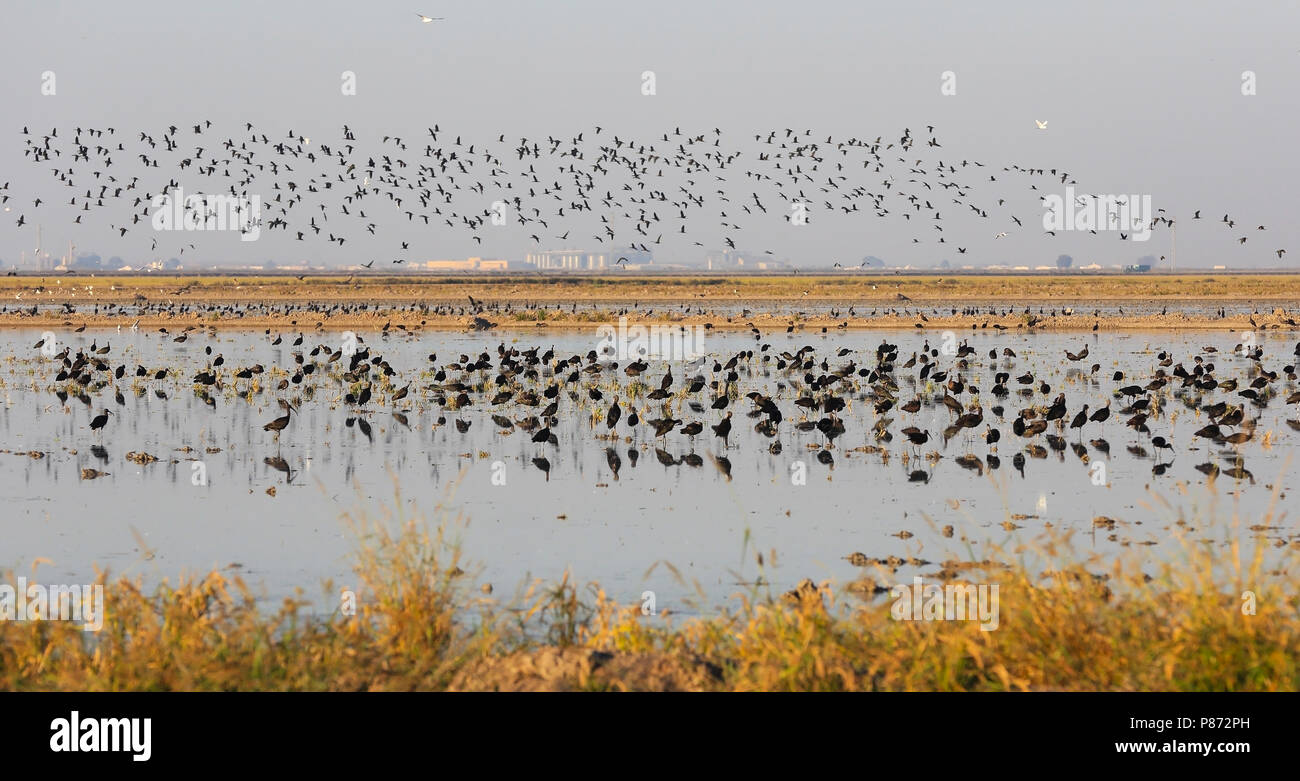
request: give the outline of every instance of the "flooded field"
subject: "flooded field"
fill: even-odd
[[[533,578],[557,579],[566,569],[630,604],[653,590],[659,609],[702,612],[755,583],[761,551],[772,588],[786,591],[805,578],[848,584],[864,576],[863,560],[885,560],[898,582],[941,572],[943,561],[981,559],[987,547],[1032,539],[1048,525],[1076,532],[1076,546],[1099,561],[1140,548],[1153,559],[1185,556],[1180,529],[1197,545],[1226,545],[1225,525],[1199,530],[1191,518],[1241,519],[1240,537],[1264,533],[1280,548],[1300,540],[1285,510],[1297,472],[1292,454],[1300,435],[1296,333],[1219,331],[1056,333],[978,331],[708,332],[695,344],[701,354],[651,358],[632,376],[626,360],[594,360],[602,342],[595,329],[542,333],[533,328],[427,332],[288,332],[131,329],[4,330],[0,368],[0,495],[6,503],[0,567],[27,573],[34,561],[47,582],[86,582],[97,566],[152,582],[216,568],[241,575],[269,601],[301,590],[324,610],[323,580],[347,588],[354,540],[347,519],[395,514],[457,517],[471,576],[507,595]],[[731,415],[725,438],[712,430]],[[1086,423],[1070,427],[1086,404]]]

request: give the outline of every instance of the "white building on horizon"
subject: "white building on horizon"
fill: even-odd
[[[589,252],[584,250],[555,250],[531,252],[525,256],[525,263],[533,266],[539,270],[601,270],[615,268],[620,258],[626,258],[627,263],[633,265],[648,265],[654,263],[652,254],[638,250],[627,248],[619,250]]]

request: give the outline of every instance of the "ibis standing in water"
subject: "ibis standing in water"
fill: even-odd
[[[275,438],[277,442],[280,433],[286,428],[290,421],[293,408],[287,401],[280,400],[280,405],[287,413],[265,424],[263,428],[264,431],[271,431],[275,433]]]
[[[1070,425],[1070,429],[1080,429],[1080,440],[1081,442],[1082,429],[1088,421],[1088,415],[1089,405],[1084,404],[1081,411],[1076,414]]]
[[[717,437],[723,438],[724,442],[724,447],[729,447],[729,434],[731,430],[731,420],[732,414],[729,410],[723,419],[717,424],[710,426]]]
[[[106,408],[90,422],[90,427],[92,431],[97,431],[104,428],[107,423],[109,415],[114,414]]]

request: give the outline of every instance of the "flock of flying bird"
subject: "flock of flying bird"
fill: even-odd
[[[262,201],[256,225],[306,242],[324,239],[337,248],[354,247],[363,267],[405,263],[412,255],[411,240],[389,240],[395,221],[439,241],[450,231],[463,231],[481,245],[489,229],[499,224],[514,225],[534,248],[591,242],[612,250],[624,247],[650,252],[665,241],[719,242],[734,251],[745,231],[772,221],[813,224],[818,214],[891,220],[917,244],[952,246],[959,257],[980,242],[962,219],[987,221],[985,248],[1014,232],[1033,229],[1045,194],[1077,183],[1067,171],[1014,165],[994,169],[981,162],[946,155],[932,125],[920,136],[905,128],[896,138],[837,138],[789,128],[756,133],[746,147],[725,144],[721,128],[687,133],[678,128],[649,139],[622,137],[597,125],[570,138],[470,140],[430,126],[418,137],[383,135],[377,147],[365,147],[346,124],[338,140],[323,144],[291,129],[276,138],[246,122],[238,133],[221,133],[208,121],[121,136],[113,127],[34,132],[23,127],[24,155],[32,164],[46,167],[63,194],[15,198],[7,182],[0,186],[0,200],[19,226],[32,224],[35,210],[57,206],[74,224],[89,224],[102,213],[115,239],[134,231],[152,232],[151,253],[164,241],[176,241],[182,255],[194,236],[151,231],[152,199],[179,191]],[[1152,230],[1174,227],[1175,218],[1159,208],[1148,219]],[[1020,190],[998,194],[991,189],[1020,181]],[[1226,213],[1221,220],[1225,230],[1235,230],[1238,221]],[[949,225],[975,241],[950,240]],[[1118,211],[1106,219],[1117,226]]]

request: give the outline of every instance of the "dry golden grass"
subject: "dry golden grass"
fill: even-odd
[[[828,585],[806,588],[801,598],[765,595],[755,588],[728,609],[705,618],[644,617],[638,607],[617,605],[595,586],[581,587],[567,576],[554,585],[537,585],[504,605],[481,593],[442,526],[399,518],[363,523],[356,571],[359,581],[357,614],[309,617],[302,602],[288,600],[276,610],[259,609],[246,585],[217,573],[147,594],[126,579],[106,582],[107,622],[98,635],[58,622],[0,623],[0,690],[429,690],[462,689],[696,690],[1294,690],[1300,687],[1300,618],[1297,614],[1296,546],[1247,537],[1248,555],[1237,544],[1209,546],[1188,541],[1185,558],[1144,572],[1135,560],[1101,562],[1074,555],[1066,538],[1048,538],[1002,557],[1005,562],[976,578],[1000,584],[1000,626],[985,633],[973,622],[902,622],[891,618],[889,597],[863,603]],[[1045,569],[1017,563],[1032,549],[1051,564]],[[1257,614],[1243,615],[1241,593],[1256,593]]]
[[[700,299],[706,302],[809,299],[896,303],[899,292],[918,302],[1005,301],[1063,301],[1300,300],[1300,274],[1230,274],[1207,272],[1171,274],[1038,274],[1032,275],[855,273],[739,276],[716,273],[680,274],[554,274],[530,273],[494,274],[315,274],[302,280],[292,275],[144,275],[100,274],[0,277],[0,295],[12,301],[20,292],[24,303],[67,301],[77,304],[132,301],[137,296],[180,303],[215,302],[354,301],[361,302],[466,301],[466,294],[493,303],[686,300]]]

